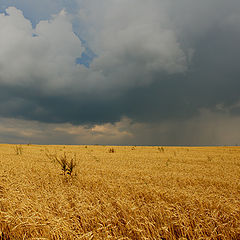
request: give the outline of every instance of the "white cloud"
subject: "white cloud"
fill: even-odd
[[[96,1],[95,0],[85,1],[79,12],[80,21],[86,22],[90,29],[86,37],[90,45],[99,56],[92,64],[92,68],[103,73],[108,82],[117,87],[124,85],[141,84],[149,83],[155,73],[163,72],[168,73],[177,73],[186,71],[187,67],[185,52],[183,52],[173,29],[171,29],[169,20],[164,11],[163,5],[154,0],[145,1],[141,0],[122,1],[112,0],[106,0],[96,4]]]
[[[102,5],[105,9],[98,10],[91,0],[81,9],[80,20],[92,38],[87,40],[98,56],[92,63],[89,69],[75,64],[76,58],[80,57],[84,49],[79,39],[73,32],[70,16],[64,10],[47,21],[40,21],[34,30],[30,21],[23,16],[22,12],[14,7],[9,7],[6,11],[8,15],[0,14],[0,81],[9,84],[39,84],[40,91],[49,92],[57,91],[64,92],[68,88],[68,94],[80,92],[102,92],[106,93],[114,89],[120,91],[139,84],[148,84],[157,72],[178,73],[186,70],[186,58],[177,40],[175,33],[168,25],[168,19],[160,8],[155,9],[155,1],[113,1],[105,0]]]
[[[30,83],[39,80],[46,84],[57,86],[61,86],[69,80],[72,81],[71,76],[74,71],[75,59],[81,55],[83,51],[83,48],[80,41],[72,30],[72,25],[66,13],[63,11],[56,15],[49,21],[42,21],[33,29],[30,21],[25,18],[20,10],[10,6],[6,11],[8,15],[0,14],[0,81],[10,84],[15,84]]]

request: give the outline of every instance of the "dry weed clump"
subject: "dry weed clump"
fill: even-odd
[[[163,147],[158,147],[158,151],[164,153],[164,151],[165,151]]]
[[[17,144],[15,147],[14,145],[14,150],[17,156],[18,155],[22,155],[23,151],[23,147],[20,145],[18,146]]]
[[[79,173],[76,177],[63,181],[66,177],[59,174],[59,164],[55,161],[49,161],[49,157],[42,150],[43,146],[29,146],[21,157],[12,157],[12,145],[0,145],[0,239],[125,239],[197,239],[236,239],[240,239],[240,151],[240,147],[204,148],[176,148],[164,147],[165,151],[160,156],[156,147],[138,147],[138,151],[133,151],[129,148],[116,146],[117,154],[108,154],[105,147],[97,146],[92,147],[94,155],[100,160],[96,162],[83,146],[66,146],[65,151],[81,157],[81,165],[76,161],[75,171]],[[49,152],[54,152],[59,155],[58,160],[65,159],[64,154],[59,154],[61,146],[48,146]],[[66,154],[66,162],[71,162],[70,154]],[[205,157],[211,157],[211,162]],[[166,167],[166,161],[171,163]]]
[[[70,157],[70,159],[68,159],[68,158],[65,152],[64,152],[62,156],[57,156],[57,154],[51,154],[47,152],[46,151],[46,156],[51,160],[59,164],[60,165],[64,175],[68,174],[68,175],[72,176],[73,170],[76,166],[76,154],[74,154],[74,157]]]
[[[115,149],[114,148],[110,148],[109,151],[109,153],[114,153],[115,151]]]

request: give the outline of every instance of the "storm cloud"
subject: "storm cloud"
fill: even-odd
[[[16,1],[2,1],[0,20],[0,110],[1,123],[0,136],[5,136],[1,141],[14,142],[14,131],[17,137],[17,130],[7,131],[2,130],[10,128],[7,119],[22,125],[23,130],[31,125],[32,132],[42,126],[42,138],[36,138],[33,133],[27,140],[39,143],[65,143],[132,144],[193,145],[236,144],[240,141],[232,132],[240,127],[237,123],[240,113],[239,77],[240,37],[240,5],[239,1],[182,1],[132,0],[128,1],[106,0],[100,2],[95,0],[80,0],[70,4],[63,1],[43,1],[38,8],[28,4],[27,0],[20,3]],[[47,139],[43,132],[51,130],[52,137]],[[26,139],[23,134],[19,141],[23,143]],[[40,11],[50,4],[46,12]],[[211,124],[218,119],[219,125]],[[6,137],[11,132],[12,140]],[[220,125],[224,126],[224,135]]]

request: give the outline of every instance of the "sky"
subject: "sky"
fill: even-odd
[[[240,0],[147,0],[36,0],[0,0],[0,143],[65,144],[141,145],[240,145],[240,137]]]

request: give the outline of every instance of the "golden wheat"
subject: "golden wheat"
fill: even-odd
[[[16,154],[14,145],[0,145],[0,239],[123,239],[240,239],[240,147],[196,147],[192,148],[182,147],[139,147],[75,146],[50,146],[22,145],[22,154]],[[76,154],[76,168],[71,176],[62,174],[61,167],[49,158],[49,154],[63,156],[64,152],[69,160]]]

